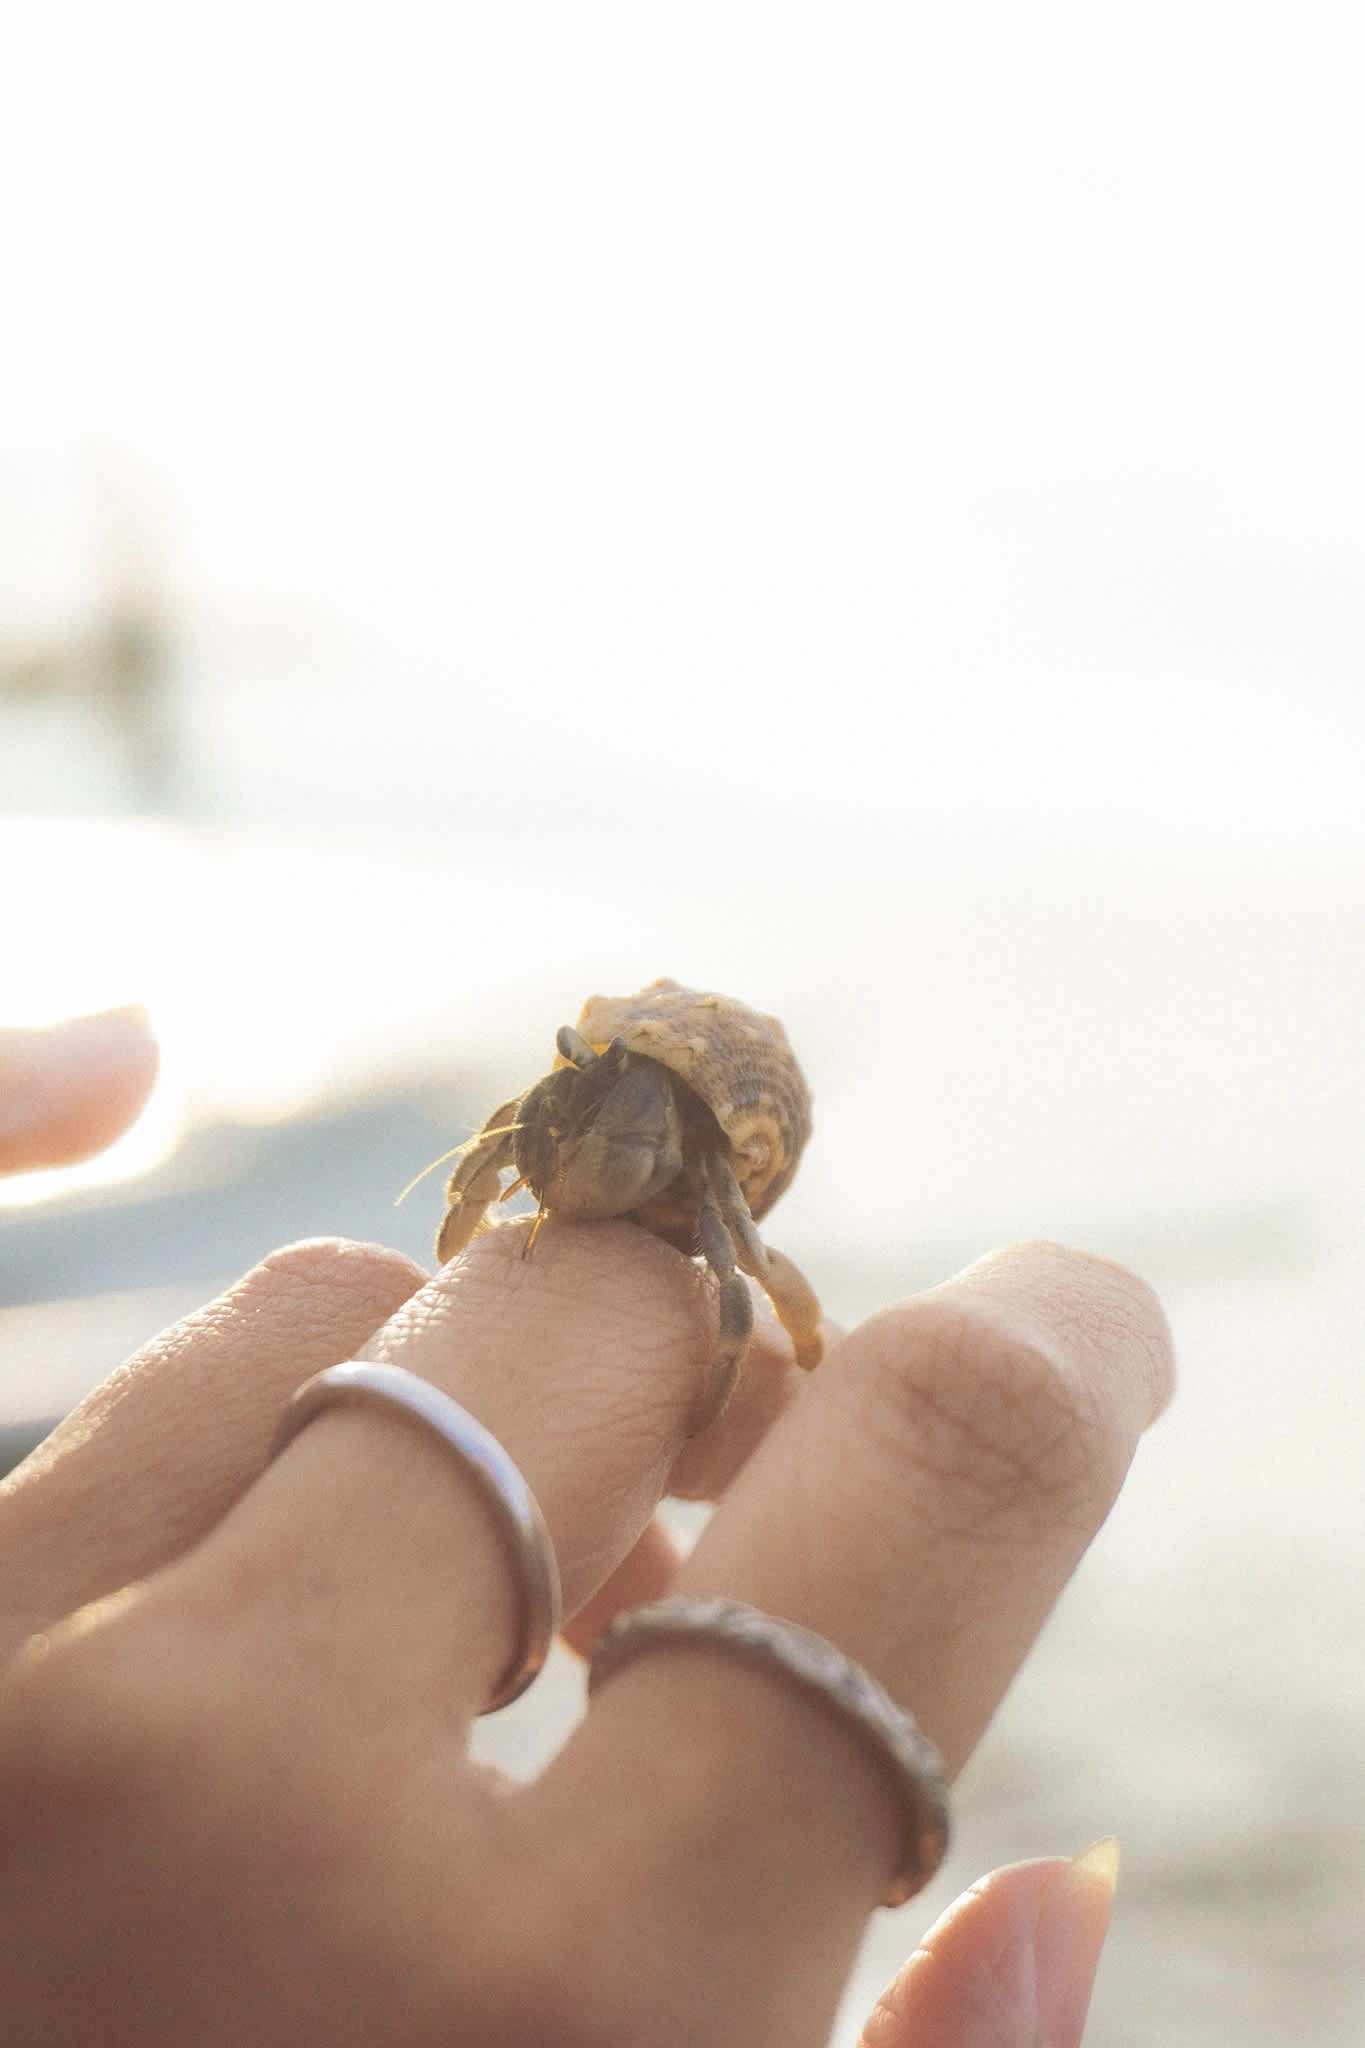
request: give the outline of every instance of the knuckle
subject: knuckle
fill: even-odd
[[[395,1306],[423,1284],[427,1277],[417,1265],[400,1252],[381,1245],[331,1237],[298,1241],[270,1252],[248,1277],[248,1282],[261,1275],[276,1293],[282,1289],[308,1297],[320,1292],[392,1299]]]

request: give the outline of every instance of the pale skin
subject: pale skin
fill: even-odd
[[[571,1640],[585,1647],[611,1612],[666,1590],[744,1599],[824,1632],[889,1686],[959,1770],[1118,1489],[1139,1437],[1171,1392],[1167,1326],[1149,1290],[1121,1268],[1050,1245],[1017,1246],[834,1340],[818,1372],[803,1376],[764,1307],[739,1393],[714,1429],[687,1441],[716,1323],[711,1284],[671,1249],[631,1225],[551,1223],[523,1261],[521,1224],[488,1233],[432,1281],[394,1252],[326,1240],[286,1249],[136,1356],[0,1494],[0,1626],[11,1662],[0,1693],[0,1946],[7,2038],[17,2043],[370,2045],[822,2048],[859,1936],[895,1865],[899,1839],[881,1771],[839,1725],[781,1682],[690,1647],[643,1656],[598,1692],[584,1723],[538,1782],[512,1789],[466,1761],[467,1732],[513,1648],[513,1587],[488,1511],[441,1447],[371,1411],[328,1412],[262,1471],[278,1412],[302,1378],[346,1356],[390,1360],[444,1386],[500,1437],[539,1497],[561,1557]],[[863,2048],[1075,2048],[1113,1894],[1104,1854],[1075,1865],[1054,1857],[990,1874],[941,1921],[868,2019]],[[0,1127],[0,1166],[108,1142],[111,1094],[52,1040],[0,1034],[0,1080],[20,1075],[61,1135]],[[720,1498],[706,1534],[681,1568],[653,1513],[666,1490]],[[131,1115],[153,1067],[146,1035],[130,1026],[118,1103]]]

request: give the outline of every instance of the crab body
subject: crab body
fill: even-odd
[[[718,1412],[734,1386],[752,1328],[752,1302],[740,1273],[752,1275],[769,1295],[804,1367],[816,1365],[823,1351],[819,1304],[792,1262],[763,1244],[754,1225],[791,1182],[810,1131],[810,1096],[780,1023],[733,1000],[662,979],[627,998],[590,997],[575,1026],[559,1030],[554,1068],[524,1094],[499,1107],[466,1149],[447,1186],[448,1205],[436,1248],[442,1262],[452,1257],[485,1225],[487,1205],[501,1194],[501,1172],[511,1166],[545,1213],[576,1221],[625,1216],[711,1266],[720,1284],[720,1353],[709,1411]]]

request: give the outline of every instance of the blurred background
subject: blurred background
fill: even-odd
[[[934,1893],[873,1928],[836,2044],[942,1902],[992,1863],[1121,1835],[1125,1874],[1087,2038],[1098,2046],[1359,2041],[1365,2021],[1365,1629],[1362,942],[1365,938],[1365,316],[1355,251],[1364,163],[1353,24],[1342,8],[822,5],[288,4],[213,11],[75,0],[7,20],[0,76],[0,1013],[17,1023],[141,999],[163,1037],[164,1077],[139,1129],[91,1167],[9,1182],[0,1199],[0,1416],[16,1453],[130,1349],[285,1238],[344,1230],[429,1255],[441,1180],[392,1205],[409,1176],[535,1075],[585,996],[670,974],[782,1015],[816,1092],[817,1135],[772,1230],[845,1319],[939,1279],[999,1240],[1046,1233],[1122,1258],[1161,1289],[1177,1333],[1183,1389],[963,1783],[959,1846]],[[528,1770],[576,1712],[575,1673],[564,1669],[486,1738]]]

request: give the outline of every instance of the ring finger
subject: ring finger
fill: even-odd
[[[874,1320],[836,1347],[802,1399],[790,1406],[738,1479],[677,1581],[680,1594],[735,1598],[821,1632],[880,1679],[941,1749],[950,1775],[964,1762],[1066,1579],[1109,1509],[1140,1434],[1169,1397],[1171,1368],[1165,1319],[1145,1286],[1105,1262],[1037,1245],[985,1260],[945,1288]],[[658,1646],[604,1684],[583,1728],[542,1780],[521,1798],[528,1863],[568,1859],[592,1880],[569,1886],[565,1870],[542,1881],[577,1902],[566,1940],[591,1954],[605,1895],[619,1901],[611,1939],[637,1959],[626,1985],[604,1965],[582,1975],[602,1989],[601,2036],[649,2040],[662,2001],[676,2031],[660,2038],[822,2041],[866,1915],[884,1893],[905,1846],[887,1777],[842,1719],[782,1680],[704,1644]],[[612,2007],[643,1995],[649,2011]]]

